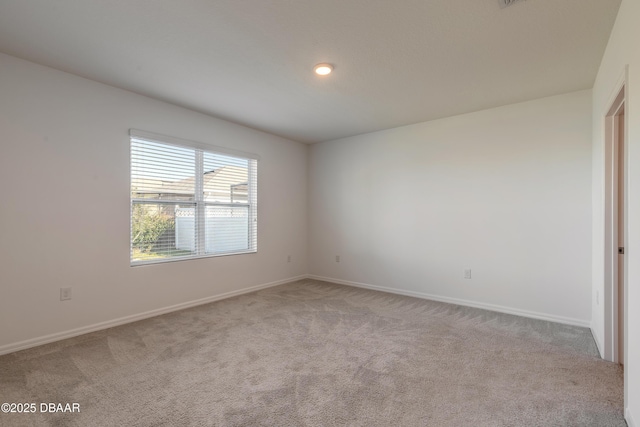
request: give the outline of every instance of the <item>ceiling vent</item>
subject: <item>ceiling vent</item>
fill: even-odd
[[[504,8],[513,4],[521,0],[498,0],[501,8]]]

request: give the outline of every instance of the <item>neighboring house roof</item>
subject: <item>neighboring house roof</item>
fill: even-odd
[[[205,195],[205,201],[225,203],[247,201],[247,192],[248,172],[246,168],[235,166],[225,166],[205,173],[203,186]],[[195,176],[180,180],[172,181],[149,178],[136,178],[132,180],[131,192],[134,198],[150,198],[167,199],[190,200],[194,199],[195,183]]]

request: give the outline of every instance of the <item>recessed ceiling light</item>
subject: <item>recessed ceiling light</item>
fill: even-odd
[[[319,63],[321,64],[317,64],[314,68],[314,72],[319,75],[326,75],[330,74],[333,70],[333,66],[331,64],[323,63]]]

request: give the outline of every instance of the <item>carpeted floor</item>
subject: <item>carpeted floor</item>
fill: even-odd
[[[79,403],[80,413],[37,414],[0,414],[0,426],[343,426],[626,426],[622,413],[623,401],[622,368],[599,359],[591,334],[587,329],[310,280],[304,280],[0,357],[0,402]]]

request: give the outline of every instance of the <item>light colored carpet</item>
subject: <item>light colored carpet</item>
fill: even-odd
[[[622,414],[623,401],[622,368],[599,359],[591,334],[587,329],[310,280],[304,280],[0,357],[0,402],[41,402],[80,403],[80,414],[0,414],[1,426],[43,425],[60,426],[510,426],[626,426]]]

